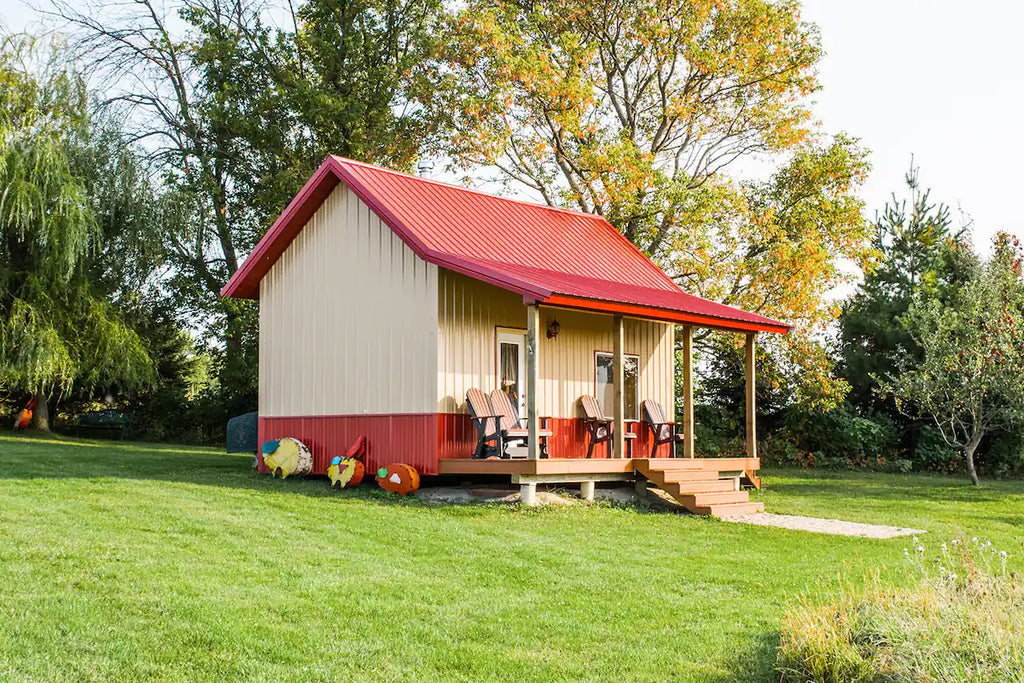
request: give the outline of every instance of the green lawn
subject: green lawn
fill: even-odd
[[[530,509],[476,505],[443,505],[396,499],[372,487],[345,493],[332,492],[324,480],[271,480],[249,469],[250,458],[190,447],[17,437],[0,435],[0,679],[7,680],[707,680],[770,680],[778,618],[791,602],[820,583],[825,591],[841,572],[857,577],[869,568],[889,566],[886,575],[897,581],[905,539],[873,541],[731,524],[686,515],[595,505]],[[989,483],[975,490],[956,478],[837,473],[767,472],[767,510],[928,528],[926,543],[935,544],[960,532],[990,538],[1021,566],[1024,499],[1019,482]]]

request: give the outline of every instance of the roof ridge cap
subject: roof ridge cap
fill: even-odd
[[[611,225],[604,216],[596,213],[569,208],[555,206],[525,199],[494,194],[477,188],[463,186],[456,183],[432,178],[428,178],[386,167],[337,155],[331,155],[338,163],[351,164],[408,178],[416,181],[438,185],[465,192],[479,195],[492,199],[520,204],[536,208],[594,219]]]

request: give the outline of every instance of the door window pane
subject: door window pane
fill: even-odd
[[[613,385],[614,359],[613,354],[598,352],[596,356],[596,381],[597,399],[605,416],[614,417],[614,389]],[[638,379],[639,357],[635,355],[624,355],[624,373],[625,377],[624,386],[624,419],[638,420]]]
[[[519,373],[519,344],[503,342],[500,345],[500,389],[509,396],[514,406],[520,406],[520,395],[521,391]]]

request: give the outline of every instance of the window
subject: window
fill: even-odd
[[[596,356],[596,398],[605,416],[611,418],[614,414],[614,390],[613,386],[614,354],[597,351]],[[624,358],[625,363],[624,370],[625,379],[624,386],[624,419],[635,420],[639,419],[638,380],[639,356],[626,354]]]

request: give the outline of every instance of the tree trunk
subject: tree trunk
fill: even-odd
[[[977,486],[980,483],[975,466],[974,459],[974,454],[983,436],[982,432],[978,431],[973,435],[969,441],[963,448],[963,452],[968,472],[973,484]]]
[[[36,402],[29,428],[40,431],[46,432],[50,432],[49,418],[48,399],[46,391],[41,388],[36,395]]]

